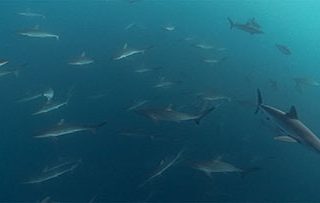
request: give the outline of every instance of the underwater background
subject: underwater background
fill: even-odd
[[[260,88],[266,103],[286,111],[295,104],[299,117],[315,134],[320,133],[319,116],[320,91],[316,80],[320,80],[320,37],[320,2],[316,0],[260,0],[112,0],[108,1],[70,0],[53,1],[3,0],[0,4],[0,58],[9,62],[0,68],[0,119],[1,124],[0,155],[0,202],[47,202],[49,196],[51,202],[294,202],[320,201],[320,155],[296,143],[277,142],[272,138],[280,134],[261,114],[254,115],[256,105],[256,89]],[[193,121],[171,122],[153,121],[127,109],[138,101],[147,101],[144,106],[170,108],[184,112],[197,112],[203,107],[203,94],[228,98],[197,125]],[[193,162],[219,157],[240,168],[259,168],[243,177],[237,173],[216,173],[210,177],[191,166]],[[106,125],[93,132],[88,131],[49,139],[39,139],[33,138],[41,131],[61,122],[92,125],[106,120]],[[39,115],[31,115],[47,103],[43,97],[27,102],[17,102],[22,98],[48,88],[54,89],[55,98],[63,102],[71,88],[72,92],[68,104],[54,111]],[[41,183],[29,184],[24,183],[64,160],[80,160],[76,168],[60,176]],[[263,34],[251,34],[235,28],[230,29],[229,18],[238,23],[244,23],[253,18],[262,26]],[[163,160],[176,155],[183,148],[182,159],[157,177],[143,184],[156,170]],[[59,35],[59,40],[52,38],[44,39],[22,36],[22,31],[27,29],[39,29]],[[113,60],[116,53],[127,46],[146,50],[141,54],[135,54],[122,60]],[[94,63],[80,67],[71,66],[68,61],[84,53],[94,59]],[[287,56],[277,49],[276,44],[284,44],[293,52]],[[297,88],[294,78],[305,78],[303,90]],[[20,15],[22,11],[39,13],[43,16]],[[1,74],[5,70],[19,71],[19,74]],[[157,83],[170,80],[169,85],[162,88]],[[208,103],[215,105],[216,98]]]

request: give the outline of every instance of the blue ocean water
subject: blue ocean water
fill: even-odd
[[[0,68],[0,113],[1,130],[0,153],[0,201],[7,202],[143,202],[318,202],[320,198],[318,187],[320,179],[320,159],[319,154],[298,143],[285,143],[274,140],[281,132],[260,113],[255,116],[256,100],[256,89],[260,87],[265,103],[287,112],[291,105],[295,105],[300,120],[314,132],[320,134],[318,105],[320,72],[319,67],[319,1],[233,0],[112,0],[103,1],[69,0],[53,1],[3,0],[0,4],[0,60],[9,61]],[[215,110],[204,117],[199,126],[192,121],[168,122],[140,116],[137,110],[147,108],[161,108],[171,111],[197,113],[207,106],[216,106]],[[243,176],[242,172],[226,173],[212,173],[210,177],[201,171],[194,168],[194,164],[206,160],[220,160],[220,159],[242,169],[257,169]],[[105,121],[106,125],[97,129],[52,138],[40,139],[35,137],[48,128],[66,123],[89,127]],[[235,22],[253,28],[248,22],[253,18],[261,26],[262,34],[251,34],[236,27],[231,28],[227,18]],[[27,182],[49,172],[58,173],[63,163],[71,163],[75,168],[55,177],[35,183]],[[39,115],[31,114],[54,101],[66,101],[69,97],[68,103],[62,107]],[[157,176],[148,181],[167,160],[172,161],[179,151],[183,151],[180,159]],[[127,47],[145,51],[115,61],[117,53]],[[74,66],[67,63],[82,55],[94,60],[91,65]],[[54,37],[44,38],[21,35],[27,31],[42,31],[59,36],[59,41]],[[50,102],[41,94],[49,88],[54,89],[54,97]],[[289,56],[277,49],[276,44],[284,45],[292,52]],[[127,110],[133,105],[145,100],[145,104],[134,110]],[[301,90],[295,83],[294,78],[303,78]],[[40,94],[39,98],[23,102],[19,100]],[[156,86],[166,81],[167,87]]]

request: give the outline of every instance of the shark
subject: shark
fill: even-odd
[[[294,141],[310,148],[317,152],[320,152],[320,140],[303,122],[299,120],[297,111],[295,106],[291,106],[289,112],[285,112],[278,109],[274,107],[267,105],[263,103],[262,95],[260,89],[257,89],[257,105],[256,114],[261,110],[267,115],[269,120],[270,120],[279,128],[282,133],[281,137],[275,140],[290,142],[294,142]]]
[[[19,32],[20,35],[28,37],[37,38],[56,38],[54,39],[58,40],[60,39],[59,35],[43,31],[42,31],[38,29],[32,29],[30,30]]]
[[[33,115],[38,115],[47,113],[52,111],[57,110],[67,105],[68,105],[69,101],[69,98],[68,100],[61,102],[51,102],[51,101],[46,103],[46,105],[45,105],[40,109],[32,114]]]
[[[81,161],[82,160],[75,160],[77,161],[67,162],[69,163],[60,164],[51,168],[44,170],[43,173],[25,182],[22,183],[24,184],[38,184],[43,183],[48,181],[59,177],[74,170],[80,165]]]
[[[2,70],[4,69],[0,70],[0,77],[6,76],[11,74],[15,76],[16,77],[20,76],[19,75],[19,70]]]
[[[318,87],[320,86],[320,82],[319,81],[312,78],[304,77],[297,77],[293,78],[293,79],[295,83],[295,87],[298,92],[302,93],[305,87],[309,86],[312,87]]]
[[[128,47],[128,45],[126,42],[123,47],[113,58],[113,60],[117,61],[118,60],[122,60],[131,56],[133,56],[139,54],[143,54],[148,50],[154,47],[152,46],[150,46],[144,49],[140,49],[132,48]]]
[[[141,184],[140,184],[139,188],[143,187],[144,186],[148,183],[155,179],[156,178],[162,175],[169,169],[177,164],[180,160],[181,159],[184,152],[184,148],[176,154],[176,156],[168,158],[165,159],[160,162],[160,165],[154,173],[146,180]]]
[[[5,65],[10,61],[5,60],[0,60],[0,67]]]
[[[175,31],[176,27],[175,29],[175,26],[169,25],[165,26],[163,26],[162,29],[169,32],[174,31]]]
[[[92,125],[83,124],[81,125],[74,125],[64,124],[64,122],[62,122],[58,123],[58,125],[52,128],[46,130],[42,133],[34,137],[35,138],[50,138],[68,135],[80,132],[89,131],[90,131],[93,133],[95,133],[97,129],[102,127],[102,126],[106,125],[106,121],[100,123]]]
[[[44,19],[46,18],[45,15],[38,13],[32,12],[28,10],[29,11],[21,12],[17,13],[18,15],[28,17],[40,17]]]
[[[208,177],[213,178],[213,176],[212,175],[216,173],[224,173],[222,174],[229,173],[239,173],[243,179],[247,174],[260,170],[260,168],[258,167],[253,167],[245,169],[239,168],[228,162],[224,161],[223,161],[221,156],[217,157],[219,158],[202,161],[198,161],[192,164],[192,168],[204,172]]]
[[[229,173],[236,172],[240,173],[244,172],[244,170],[237,167],[236,167],[230,163],[221,160],[222,158],[223,157],[218,157],[218,158],[211,160],[201,162],[197,162],[192,164],[192,168],[199,170],[205,173],[208,177],[212,177],[212,173]]]
[[[282,54],[287,55],[291,55],[291,51],[290,50],[287,46],[279,44],[275,44],[275,46]]]
[[[176,122],[178,123],[184,121],[193,121],[198,125],[199,125],[201,120],[205,117],[211,112],[217,108],[214,106],[209,108],[208,108],[201,111],[200,113],[196,114],[191,114],[174,110],[170,107],[166,108],[150,108],[136,109],[136,111],[135,112],[146,117],[151,119],[154,121],[161,121]]]
[[[251,22],[243,23],[245,24],[240,23],[236,23],[234,22],[229,18],[227,18],[229,22],[231,30],[232,28],[236,28],[243,31],[248,33],[252,35],[255,34],[263,34],[264,32],[257,27],[253,25],[252,24]]]
[[[69,65],[80,66],[86,65],[94,63],[94,60],[93,59],[86,56],[86,52],[82,52],[80,56],[76,58],[75,58],[68,62]]]
[[[148,100],[141,100],[139,101],[135,101],[135,103],[126,110],[129,111],[135,110],[141,107],[150,101]]]
[[[18,103],[27,102],[35,100],[39,98],[45,97],[47,101],[47,103],[51,102],[52,98],[53,100],[54,94],[54,90],[51,88],[46,89],[45,91],[32,95],[26,97],[18,100],[16,102]]]

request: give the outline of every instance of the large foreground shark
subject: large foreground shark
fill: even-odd
[[[295,106],[291,106],[290,111],[286,113],[278,109],[268,105],[264,104],[260,90],[258,88],[257,92],[257,96],[258,106],[256,112],[257,114],[261,110],[266,113],[269,119],[274,122],[275,125],[281,130],[283,134],[282,139],[277,140],[284,140],[283,137],[285,136],[291,141],[295,141],[308,147],[320,153],[320,139],[307,127],[298,119],[298,115]]]

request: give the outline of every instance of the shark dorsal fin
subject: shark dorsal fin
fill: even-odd
[[[163,158],[162,160],[161,160],[159,165],[162,166],[164,165],[165,161]]]
[[[57,125],[60,126],[64,124],[65,120],[63,119],[61,119],[58,123]]]
[[[166,111],[173,111],[173,105],[171,104],[169,104],[166,109]]]
[[[287,114],[286,112],[286,116],[292,119],[298,119],[297,111],[296,110],[295,106],[291,106],[290,110]]]
[[[126,42],[123,47],[123,51],[124,50],[128,48],[128,44]]]

